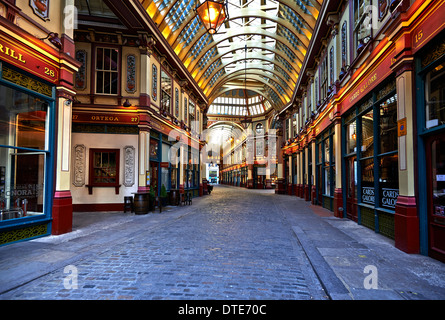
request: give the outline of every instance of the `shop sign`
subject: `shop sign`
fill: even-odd
[[[406,118],[404,118],[399,120],[398,121],[398,135],[399,137],[404,136],[408,135],[407,134],[406,122]]]
[[[30,0],[29,3],[30,7],[32,8],[35,15],[46,21],[47,20],[49,20],[49,0]]]
[[[374,205],[375,201],[375,197],[374,188],[372,187],[362,187],[362,202],[365,203]]]
[[[352,90],[343,100],[342,105],[342,109],[344,113],[347,110],[357,102],[364,97],[376,87],[382,80],[386,79],[388,75],[392,73],[392,70],[390,69],[391,61],[391,56],[393,56],[394,49],[389,51],[391,52],[385,53],[379,58],[379,62],[378,66],[374,67],[368,75],[368,76],[358,83]]]
[[[21,69],[31,73],[52,83],[56,83],[59,77],[59,73],[58,69],[38,56],[38,54],[33,52],[22,45],[16,44],[9,40],[5,38],[0,36],[0,59],[9,63]]]
[[[432,9],[432,13],[428,17],[424,18],[422,22],[415,28],[411,34],[412,39],[411,40],[413,51],[416,52],[425,45],[428,41],[442,30],[443,30],[443,18],[445,14],[445,4],[443,3],[437,2],[437,7]]]
[[[381,202],[382,207],[390,208],[391,209],[395,209],[396,204],[398,196],[399,196],[399,190],[397,189],[382,188],[382,193]]]
[[[139,123],[139,115],[119,114],[102,114],[80,113],[73,113],[72,118],[73,122],[89,123],[102,124],[124,124],[135,125]]]

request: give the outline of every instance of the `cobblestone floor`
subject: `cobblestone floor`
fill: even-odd
[[[60,268],[10,292],[2,298],[13,299],[180,299],[224,299],[319,300],[327,298],[294,233],[285,212],[278,209],[273,191],[263,190],[256,191],[238,188],[216,187],[211,195],[196,199],[186,214],[161,221],[154,227],[149,227],[142,222],[130,227],[135,229],[128,236],[118,241],[111,239],[109,243],[101,246],[101,250],[69,263],[72,269]],[[54,249],[63,251],[63,246],[73,246],[75,242],[88,241],[86,237],[58,244]],[[77,288],[68,288],[76,282],[69,281],[73,267],[78,272]],[[112,233],[120,232],[118,224],[107,230]],[[161,214],[167,217],[172,212],[166,211]],[[178,207],[171,210],[186,210]],[[143,221],[152,221],[150,216]]]

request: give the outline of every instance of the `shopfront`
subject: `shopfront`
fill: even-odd
[[[346,178],[343,185],[346,214],[349,219],[356,220],[361,224],[389,237],[394,239],[394,215],[396,203],[399,194],[398,165],[397,116],[397,103],[396,84],[394,79],[390,79],[380,86],[351,108],[343,119],[343,143],[344,147],[343,158]]]
[[[191,146],[184,146],[184,150],[187,154],[187,162],[183,163],[184,177],[184,188],[185,192],[191,192],[193,197],[199,196],[199,185],[200,177],[199,166],[200,168],[199,150]],[[231,181],[233,184],[233,177],[230,177]]]
[[[417,54],[416,63],[416,73],[417,99],[418,151],[419,199],[419,211],[421,230],[421,251],[435,258],[445,262],[445,141],[445,35],[443,31],[421,51]],[[419,177],[426,177],[424,180]]]
[[[73,156],[71,161],[72,173],[71,193],[73,198],[73,211],[118,211],[123,210],[124,196],[132,196],[138,189],[137,173],[139,148],[138,143],[138,130],[139,115],[123,110],[119,112],[115,110],[111,111],[104,108],[99,112],[87,110],[85,108],[74,106],[72,114],[72,131],[71,135]]]
[[[1,74],[0,81],[0,245],[11,242],[50,234],[52,204],[54,167],[55,93],[54,87],[44,81],[36,78],[19,69],[0,61]]]
[[[336,172],[335,171],[335,132],[333,126],[325,130],[323,133],[318,136],[316,143],[315,157],[316,161],[316,174],[315,178],[316,184],[316,193],[315,195],[317,204],[322,206],[327,209],[333,211],[333,207],[335,183]]]

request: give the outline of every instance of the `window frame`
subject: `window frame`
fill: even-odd
[[[160,95],[161,93],[160,102],[160,108],[172,115],[174,114],[173,105],[173,84],[174,86],[173,80],[170,74],[163,68],[161,68],[160,75]],[[165,77],[170,79],[170,92],[167,91],[169,90],[165,90],[163,84],[163,75],[164,73]],[[165,95],[169,97],[168,101],[168,105],[164,103],[164,99]]]
[[[121,78],[122,74],[121,69],[122,64],[121,57],[122,55],[121,48],[116,46],[99,45],[95,45],[93,51],[94,49],[94,62],[93,66],[94,76],[94,94],[99,95],[113,96],[117,96],[121,94]],[[98,69],[98,49],[116,50],[117,54],[118,54],[117,59],[117,66],[116,70],[112,70]],[[116,93],[111,92],[111,88],[110,91],[111,93],[98,92],[98,72],[109,73],[117,73],[117,78]],[[102,92],[105,87],[103,84],[102,88]],[[105,57],[105,53],[103,53],[103,57]],[[110,87],[112,87],[110,81]]]
[[[119,182],[120,178],[120,149],[96,148],[89,148],[89,170],[88,175],[89,173],[88,186],[90,194],[92,193],[92,187],[112,187],[116,188],[116,194],[118,194],[118,189],[120,186]],[[115,165],[116,173],[116,178],[115,182],[111,183],[105,183],[103,182],[99,183],[93,181],[96,176],[94,173],[94,153],[114,153],[116,161]]]

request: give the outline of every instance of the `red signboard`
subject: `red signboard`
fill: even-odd
[[[424,18],[422,22],[411,32],[413,52],[416,52],[442,30],[444,29],[445,25],[445,21],[443,17],[445,16],[445,3],[437,2],[438,7],[434,8],[430,16]]]
[[[139,122],[139,115],[133,114],[127,114],[105,113],[79,113],[73,112],[72,119],[73,122],[87,123],[106,124],[118,124],[137,125]]]
[[[389,52],[384,54],[383,56],[379,58],[379,64],[375,67],[370,69],[365,77],[350,89],[348,94],[342,98],[342,114],[346,111],[375,88],[375,87],[385,79],[392,73],[391,67],[391,59],[394,54],[394,50],[389,50]]]
[[[58,83],[59,77],[59,69],[56,63],[38,53],[27,46],[15,42],[0,34],[0,59],[9,63],[25,71],[26,71],[54,84]]]

